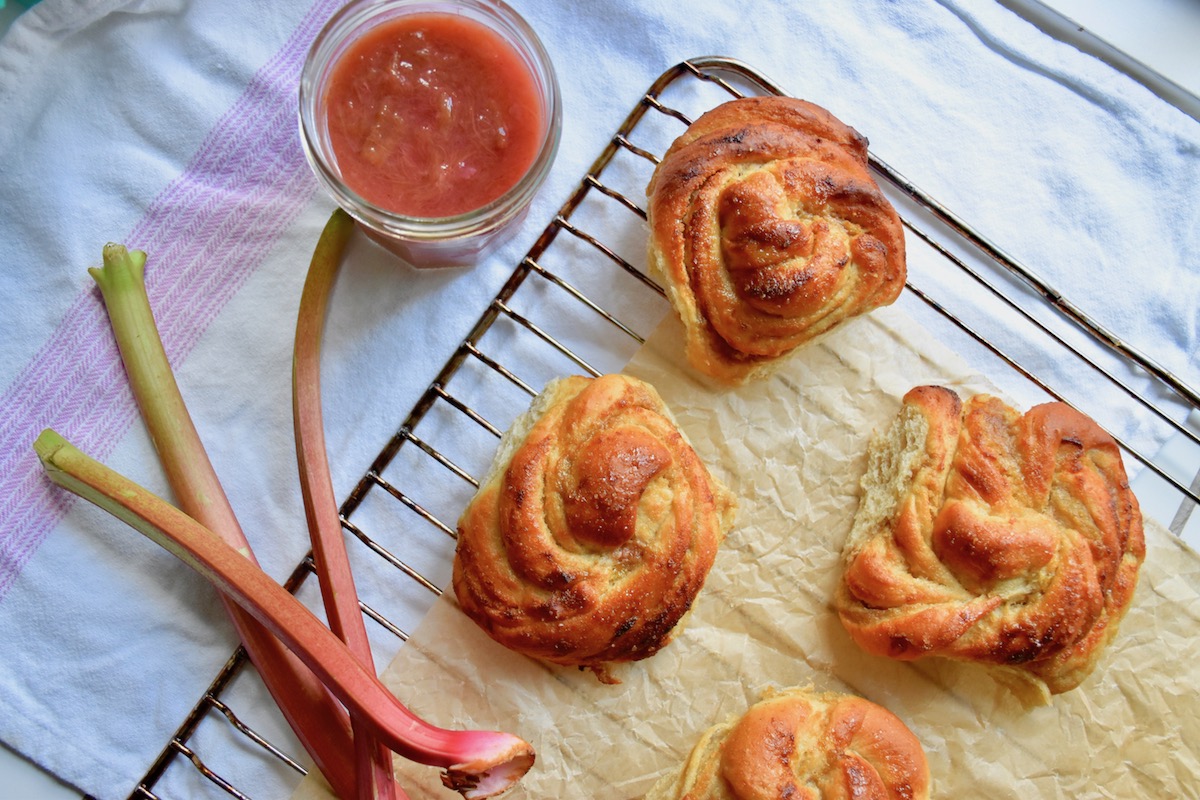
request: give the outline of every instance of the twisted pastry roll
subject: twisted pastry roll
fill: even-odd
[[[1078,686],[1093,669],[1131,601],[1145,550],[1139,506],[1129,487],[1117,443],[1089,418],[1061,403],[1042,404],[1021,415],[996,398],[978,394],[965,403],[947,388],[924,386],[907,392],[897,421],[870,445],[861,504],[844,552],[844,577],[835,602],[846,630],[867,652],[902,659],[936,656],[984,663],[1018,688],[1033,689],[1036,702]]]
[[[701,588],[735,512],[734,497],[710,474],[678,429],[658,393],[646,383],[620,374],[594,379],[571,377],[552,383],[506,435],[490,473],[460,519],[452,585],[461,608],[495,640],[515,651],[560,664],[591,668],[604,682],[615,682],[607,668],[611,663],[643,659],[663,647]]]
[[[709,729],[702,735],[679,774],[661,779],[646,796],[647,800],[927,800],[931,790],[927,759],[918,739],[894,714],[870,701],[851,695],[792,689],[768,694],[738,719]]]
[[[906,279],[905,245],[900,219],[867,170],[867,139],[820,107],[789,97],[756,97],[730,101],[703,115],[669,148],[649,183],[650,269],[663,284],[685,327],[687,359],[696,369],[724,383],[740,383],[770,371],[777,359],[845,320],[896,300]]]

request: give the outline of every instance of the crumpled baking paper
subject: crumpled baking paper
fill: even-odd
[[[740,713],[769,686],[805,685],[859,694],[894,711],[920,737],[930,761],[935,797],[1084,799],[1089,798],[1182,797],[1200,785],[1200,760],[1184,743],[1200,741],[1200,706],[1193,689],[1200,684],[1200,558],[1155,522],[1147,520],[1147,555],[1132,608],[1097,671],[1079,689],[1054,697],[1048,706],[1029,708],[978,667],[936,660],[908,664],[866,655],[847,637],[830,604],[840,573],[840,553],[856,509],[867,441],[895,415],[904,391],[920,383],[941,383],[966,394],[994,389],[898,310],[890,307],[853,321],[799,352],[771,379],[733,390],[710,387],[683,368],[681,327],[673,317],[664,321],[626,370],[656,385],[705,462],[740,497],[739,517],[677,639],[649,660],[616,668],[619,686],[603,686],[588,672],[550,666],[510,652],[493,642],[458,610],[450,593],[442,598],[385,671],[384,679],[412,710],[445,727],[503,729],[529,739],[539,755],[533,770],[507,796],[514,798],[589,797],[638,798],[662,775],[678,768],[702,729]],[[412,798],[450,798],[435,769],[397,760],[400,779]],[[322,796],[321,781],[309,779],[297,790],[297,798]]]

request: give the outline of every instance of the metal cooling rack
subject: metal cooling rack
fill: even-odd
[[[640,268],[644,251],[644,185],[662,150],[699,113],[732,95],[784,93],[778,86],[742,62],[708,56],[678,64],[659,77],[638,102],[581,181],[344,502],[340,510],[352,553],[366,568],[391,574],[390,586],[408,586],[428,608],[440,593],[441,578],[424,564],[452,558],[456,513],[475,490],[503,431],[550,377],[568,372],[595,374],[620,370],[668,308],[661,289]],[[1094,408],[1053,388],[994,336],[986,336],[954,309],[954,293],[939,281],[928,291],[912,273],[902,301],[924,318],[958,333],[956,344],[974,348],[1050,396],[1076,405],[1102,422],[1106,414],[1142,410],[1169,435],[1183,436],[1189,445],[1200,445],[1200,437],[1172,417],[1200,406],[1200,393],[1119,338],[875,155],[870,162],[900,210],[912,244],[925,243],[966,280],[983,287],[1013,323],[1039,332],[1052,352],[1057,350],[1103,378],[1124,401],[1115,409]],[[219,726],[218,737],[235,737],[248,758],[261,758],[298,780],[304,770],[297,743],[285,732],[273,742],[235,709],[234,683],[258,679],[240,648],[228,661],[130,796],[148,799],[171,797],[165,776],[175,770],[196,770],[215,797],[252,797],[253,791],[236,787],[204,758],[202,733]],[[1181,525],[1200,498],[1200,462],[1185,465],[1196,480],[1179,476],[1124,441],[1125,451],[1166,483],[1179,504],[1174,520]],[[363,612],[377,624],[372,630],[394,654],[418,617],[402,621],[364,593]],[[700,98],[697,110],[675,108],[672,93],[685,83]],[[286,586],[298,592],[313,569],[311,556],[298,565]],[[432,473],[436,484],[413,489],[405,481],[416,473]],[[611,240],[616,230],[631,231],[629,254]],[[401,524],[376,526],[381,510]],[[267,720],[264,727],[278,730],[279,720]],[[246,703],[245,716],[262,712]],[[394,581],[396,570],[410,580]]]

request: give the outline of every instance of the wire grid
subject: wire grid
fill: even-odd
[[[647,214],[640,203],[606,181],[606,171],[619,153],[636,157],[653,168],[660,158],[635,142],[648,117],[674,120],[682,129],[692,118],[663,101],[664,92],[676,82],[699,81],[720,88],[719,97],[785,93],[774,83],[744,63],[725,58],[707,57],[682,62],[662,74],[640,99],[579,184],[343,503],[341,513],[344,530],[376,566],[382,564],[393,579],[397,570],[429,605],[440,595],[447,575],[430,575],[411,551],[422,533],[405,524],[399,540],[368,534],[364,506],[380,502],[404,508],[408,521],[421,520],[444,551],[452,551],[458,510],[479,485],[482,473],[509,422],[527,407],[542,385],[508,357],[513,335],[529,337],[552,356],[550,368],[596,375],[621,369],[667,307],[662,289],[640,269],[641,260],[621,254],[604,235],[577,223],[576,214],[585,202],[598,198],[631,228],[642,231]],[[1050,342],[1105,379],[1130,408],[1142,408],[1156,423],[1200,446],[1200,437],[1175,420],[1179,408],[1200,408],[1198,392],[1098,323],[1025,267],[873,154],[870,165],[899,196],[898,206],[907,231],[995,298],[1022,324],[1038,330]],[[277,745],[240,718],[226,698],[231,684],[250,666],[241,647],[230,658],[130,796],[156,800],[155,788],[168,769],[192,767],[214,788],[216,796],[251,797],[208,765],[193,743],[200,728],[223,725],[255,755],[298,777],[306,774],[301,757],[285,752],[297,744]],[[653,300],[620,314],[548,263],[556,249],[581,246],[605,265],[604,282],[624,275],[624,292]],[[914,283],[911,271],[906,294],[978,348],[1051,397],[1079,406],[998,344],[976,330],[948,307],[950,298],[938,298]],[[1178,477],[1124,441],[1121,447],[1174,488],[1181,500],[1177,520],[1199,502],[1200,471],[1194,481]],[[390,637],[391,654],[410,634],[387,610],[363,599],[363,612],[377,624],[371,633]],[[423,495],[407,490],[405,481],[414,459],[430,464],[447,484]],[[1083,351],[1071,332],[1026,307],[1031,293],[1058,318],[1116,360]],[[610,338],[588,353],[554,330],[579,326],[584,340],[596,340],[597,332],[581,320],[597,321]],[[469,393],[471,371],[509,387],[507,394],[489,385],[479,398],[503,397],[501,409],[487,408]],[[297,593],[314,569],[311,555],[297,566],[285,586]],[[453,441],[478,440],[474,455],[460,456],[436,442],[439,434]],[[568,303],[567,318],[548,312],[534,319],[549,293]],[[1148,378],[1157,389],[1136,388],[1129,376]],[[426,498],[446,494],[438,509]],[[531,293],[537,303],[517,302]],[[1014,293],[1006,280],[1025,289]],[[413,456],[397,466],[402,454]]]

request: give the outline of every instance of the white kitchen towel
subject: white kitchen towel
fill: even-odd
[[[102,307],[86,273],[110,239],[146,249],[152,301],[196,423],[259,557],[269,573],[283,580],[308,547],[295,477],[290,411],[290,354],[295,312],[309,254],[333,204],[318,191],[300,150],[295,111],[296,80],[308,45],[337,0],[187,3],[182,0],[42,0],[0,40],[0,242],[4,246],[0,380],[0,740],[101,799],[127,795],[229,654],[234,638],[208,588],[135,533],[51,487],[41,475],[29,445],[43,427],[52,427],[124,473],[164,493],[166,484],[124,382]],[[341,497],[354,484],[652,80],[680,59],[711,54],[734,56],[764,71],[787,91],[825,106],[870,137],[873,152],[1032,268],[1088,312],[1194,384],[1199,373],[1200,124],[1109,67],[1047,36],[998,4],[867,0],[846,3],[608,2],[540,3],[513,3],[541,35],[558,69],[564,100],[563,142],[553,172],[517,238],[473,270],[419,272],[396,263],[364,241],[355,241],[336,295],[324,354],[326,419],[336,489]],[[214,741],[212,766],[258,796],[276,796],[293,777],[245,754],[237,741]],[[1119,414],[1105,424],[1149,453],[1167,434],[1140,414]],[[1051,382],[1086,398],[1095,378],[1046,356]],[[914,273],[936,289],[940,267],[914,244]],[[214,791],[181,769],[176,797]],[[242,681],[248,704],[265,702],[251,681]],[[997,337],[1022,333],[1002,325],[984,330]]]

